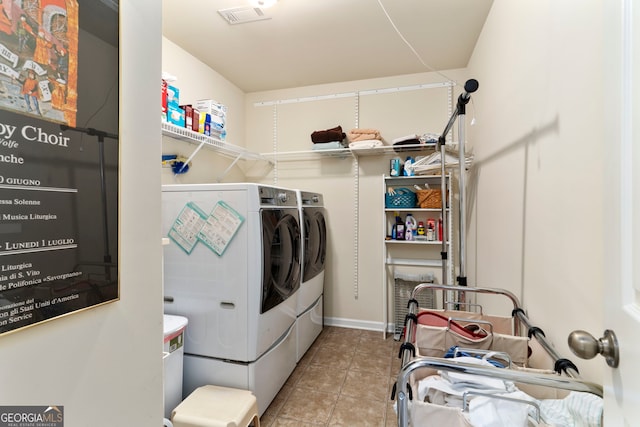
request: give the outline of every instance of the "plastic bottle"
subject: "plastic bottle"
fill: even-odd
[[[401,239],[399,240],[404,240],[404,222],[400,216],[400,212],[394,212],[394,222],[391,228],[391,239],[396,240]]]
[[[405,238],[405,224],[401,217],[400,216],[399,212],[395,212],[395,217],[396,239],[399,240],[404,240]]]
[[[426,231],[427,241],[435,241],[436,239],[436,227],[435,220],[430,218],[428,219],[427,220],[427,229]]]
[[[401,159],[398,157],[391,159],[390,164],[390,176],[395,177],[396,177],[400,176],[401,172]]]
[[[405,240],[414,240],[415,233],[417,232],[417,223],[415,218],[410,213],[406,215],[405,222]]]
[[[393,241],[399,239],[398,232],[398,224],[402,224],[404,229],[404,224],[400,216],[399,212],[394,212],[394,223],[392,226],[392,233],[391,237]]]

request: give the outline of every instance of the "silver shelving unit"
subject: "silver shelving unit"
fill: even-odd
[[[443,177],[439,175],[423,175],[407,177],[382,176],[382,205],[383,213],[381,233],[384,237],[383,252],[382,290],[384,334],[385,338],[389,320],[389,308],[396,305],[389,302],[389,282],[396,267],[417,267],[422,270],[428,271],[441,270],[443,277],[453,278],[454,268],[451,243],[453,239],[453,226],[444,227],[444,242],[440,240],[426,241],[387,240],[392,219],[392,215],[396,212],[401,214],[412,213],[416,218],[431,215],[435,217],[443,213],[442,208],[390,208],[385,205],[385,195],[389,187],[397,188],[402,187],[412,189],[414,184],[423,185],[427,182],[433,188],[440,188],[443,181],[446,189],[444,200],[445,206],[444,213],[447,224],[452,224],[453,215],[452,206],[453,197],[452,178],[450,173]],[[403,256],[396,256],[395,248],[406,248],[411,252]],[[445,247],[448,254],[446,259],[442,259],[442,252]],[[440,252],[436,251],[438,247],[442,248]]]

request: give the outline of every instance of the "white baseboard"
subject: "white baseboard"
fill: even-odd
[[[358,320],[353,319],[341,318],[324,317],[324,325],[329,326],[342,327],[347,328],[367,330],[383,332],[383,322],[379,322]],[[388,324],[386,333],[392,333],[394,330],[394,324]]]

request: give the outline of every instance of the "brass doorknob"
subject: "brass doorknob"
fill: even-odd
[[[619,363],[619,349],[617,340],[614,332],[610,330],[605,330],[603,338],[597,339],[587,332],[582,330],[577,330],[570,333],[568,340],[568,344],[573,353],[577,356],[584,359],[591,359],[600,353],[605,358],[607,363],[610,367],[617,368]]]

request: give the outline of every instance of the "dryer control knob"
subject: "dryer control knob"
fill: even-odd
[[[319,197],[316,195],[315,194],[312,198],[312,200],[314,203],[318,203],[319,201]]]
[[[278,198],[279,198],[281,202],[287,202],[288,198],[288,195],[285,193],[279,193]]]

